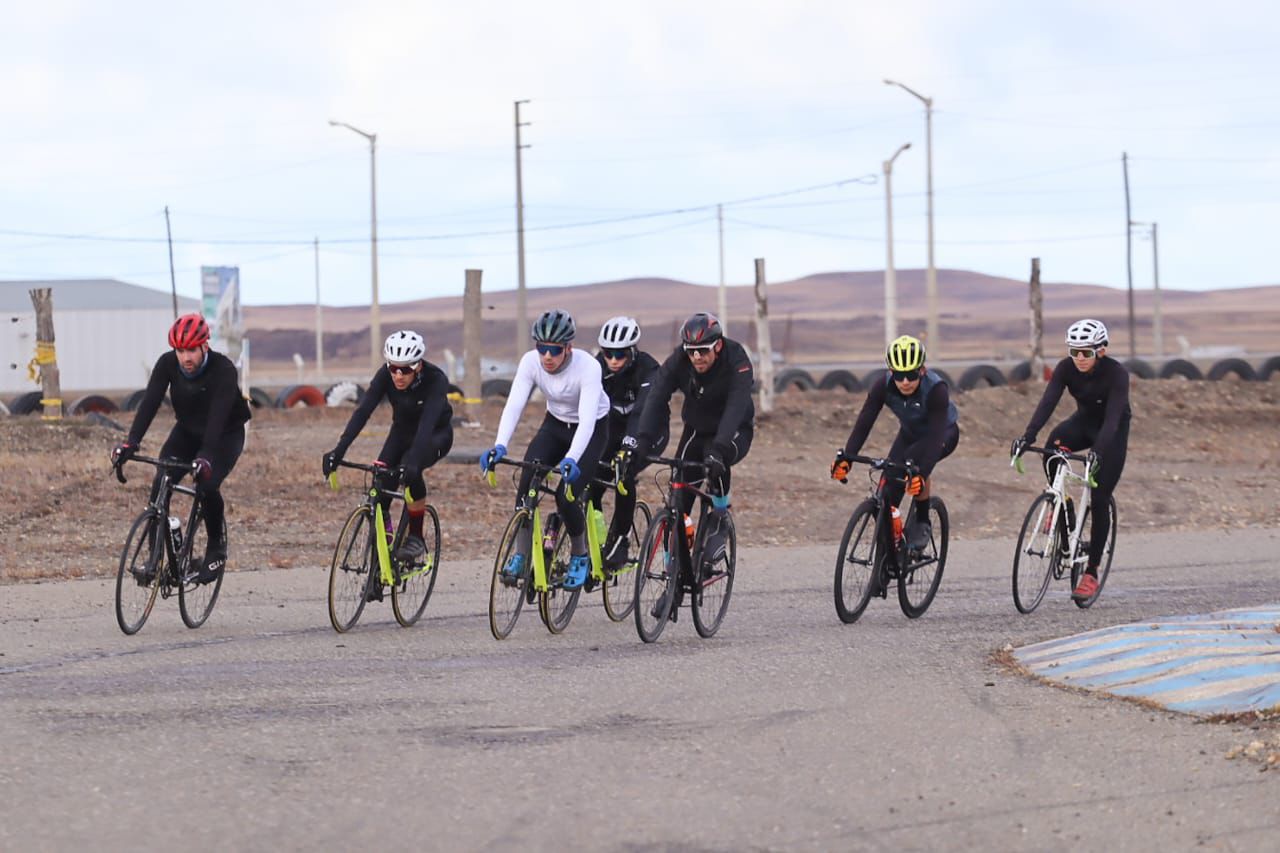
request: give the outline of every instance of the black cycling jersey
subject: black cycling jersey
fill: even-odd
[[[409,457],[423,451],[433,434],[451,425],[453,411],[447,397],[449,384],[446,375],[436,366],[423,360],[421,370],[410,385],[403,391],[396,389],[386,364],[378,369],[352,415],[336,446],[340,454],[344,454],[366,423],[379,402],[385,398],[389,401],[393,411],[392,428],[414,429],[414,441],[405,454],[405,465],[411,467],[424,460]]]
[[[139,445],[168,391],[178,425],[201,441],[201,446],[196,455],[209,458],[215,444],[224,436],[237,430],[251,418],[250,409],[240,390],[238,376],[234,363],[220,352],[208,351],[206,360],[194,376],[188,377],[182,370],[175,352],[170,350],[159,357],[152,371],[147,387],[132,424],[128,438],[130,444]]]
[[[638,432],[646,398],[659,367],[655,359],[646,352],[635,350],[633,355],[622,369],[611,373],[602,353],[597,355],[602,371],[602,386],[610,401],[611,442],[615,444],[625,435],[634,435]]]
[[[928,370],[914,392],[908,396],[902,394],[890,374],[886,373],[884,381],[873,383],[845,446],[844,453],[849,456],[857,455],[861,450],[882,408],[887,405],[899,418],[901,445],[917,445],[920,458],[911,459],[927,477],[941,457],[948,440],[949,429],[958,423],[958,414],[955,404],[950,401],[948,384],[937,374]]]
[[[1092,449],[1105,458],[1112,450],[1122,424],[1127,424],[1131,417],[1129,402],[1129,374],[1123,365],[1110,357],[1104,356],[1098,359],[1093,369],[1087,373],[1078,370],[1070,357],[1064,358],[1056,365],[1040,402],[1027,425],[1024,436],[1031,444],[1055,410],[1065,388],[1077,402],[1076,417],[1095,437]],[[1071,448],[1078,451],[1084,448]]]
[[[666,434],[668,427],[668,408],[671,396],[677,388],[685,394],[681,414],[685,427],[699,434],[712,436],[712,443],[724,453],[732,446],[735,434],[752,427],[754,418],[754,406],[752,398],[753,370],[750,359],[741,344],[725,338],[713,365],[705,374],[697,373],[683,347],[677,347],[665,361],[654,379],[646,399],[637,438],[651,442],[654,438]]]

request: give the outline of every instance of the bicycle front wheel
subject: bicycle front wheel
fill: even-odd
[[[1098,569],[1098,586],[1096,591],[1090,598],[1082,600],[1072,599],[1081,610],[1090,607],[1099,597],[1108,576],[1112,561],[1116,540],[1117,512],[1114,496],[1111,496],[1109,502],[1110,521],[1107,544],[1102,555]],[[1072,590],[1076,587],[1083,572],[1082,564],[1073,562],[1071,576]],[[1081,522],[1081,531],[1088,532],[1091,528],[1091,514],[1094,508],[1090,506]],[[1081,552],[1087,553],[1087,545],[1082,542],[1079,546]]]
[[[1060,557],[1060,528],[1064,522],[1060,511],[1056,511],[1054,494],[1042,493],[1032,503],[1024,519],[1015,552],[1012,576],[1012,589],[1015,606],[1022,614],[1030,614],[1042,601]]]
[[[656,642],[670,618],[675,602],[679,569],[679,558],[674,535],[684,535],[683,524],[674,526],[672,513],[665,508],[648,527],[640,549],[639,562],[635,572],[634,618],[638,634],[645,643]]]
[[[723,555],[704,568],[699,577],[698,588],[693,595],[691,605],[693,620],[696,632],[703,638],[711,638],[721,625],[728,608],[733,584],[736,561],[736,532],[731,515],[726,511],[720,522],[725,546]]]
[[[521,509],[515,512],[508,523],[500,542],[492,574],[489,602],[489,622],[492,635],[499,640],[505,639],[514,628],[533,582],[530,555],[531,515],[527,510]]]
[[[187,535],[179,562],[179,606],[182,619],[187,627],[193,629],[200,627],[208,618],[217,600],[225,571],[225,564],[211,581],[202,584],[197,581],[197,576],[203,567],[208,544],[202,511],[198,509],[188,526]]]
[[[122,551],[117,576],[115,606],[118,625],[126,635],[133,635],[143,627],[154,605],[159,589],[160,576],[166,548],[162,537],[164,528],[159,517],[149,510],[139,515],[132,525]]]
[[[834,577],[834,595],[835,609],[841,621],[847,624],[855,622],[866,608],[872,595],[873,581],[881,560],[876,534],[878,506],[868,498],[856,507],[844,531],[837,555]]]
[[[438,572],[440,548],[440,529],[437,510],[428,504],[423,519],[423,537],[426,547],[423,562],[398,567],[402,574],[392,589],[392,603],[395,616],[400,625],[410,627],[420,618],[432,593]]]
[[[582,587],[570,590],[563,587],[571,558],[570,538],[566,530],[560,529],[555,532],[556,539],[554,549],[545,553],[545,563],[547,575],[547,589],[541,592],[539,598],[539,609],[542,620],[551,633],[558,634],[566,630],[575,611]],[[552,531],[551,518],[547,518],[548,532]]]
[[[929,544],[920,552],[909,552],[907,556],[907,567],[898,578],[898,596],[902,611],[909,618],[918,618],[926,611],[934,599],[943,575],[947,554],[949,535],[949,519],[945,504],[938,498],[930,498],[928,512],[931,534]]]
[[[629,616],[635,604],[636,585],[634,581],[634,574],[639,563],[641,550],[640,538],[651,522],[652,517],[651,510],[645,502],[637,501],[632,525],[628,539],[628,561],[612,572],[607,572],[602,591],[606,613],[613,622],[620,622]]]
[[[372,572],[376,570],[373,559],[374,542],[372,538],[374,531],[373,514],[370,508],[362,505],[353,510],[343,527],[335,548],[329,581],[328,606],[331,623],[337,632],[344,633],[355,625],[364,608]]]

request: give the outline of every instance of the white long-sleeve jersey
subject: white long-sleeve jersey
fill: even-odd
[[[566,456],[579,461],[591,439],[596,421],[609,413],[609,400],[602,387],[602,371],[597,360],[581,350],[572,349],[568,363],[557,373],[549,373],[542,367],[539,355],[535,349],[525,353],[520,360],[500,421],[495,444],[508,446],[533,387],[538,388],[546,399],[547,412],[562,422],[580,424]]]

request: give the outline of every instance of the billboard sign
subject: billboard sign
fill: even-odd
[[[211,336],[221,343],[221,347],[233,360],[238,358],[243,334],[243,320],[240,301],[239,267],[219,267],[201,266],[202,314],[210,326]]]

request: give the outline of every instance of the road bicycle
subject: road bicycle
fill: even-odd
[[[412,500],[407,491],[398,492],[382,488],[380,478],[396,473],[382,466],[342,461],[337,466],[363,471],[366,476],[365,497],[350,513],[340,533],[334,552],[329,579],[328,608],[332,627],[341,634],[355,626],[367,602],[383,600],[385,588],[390,588],[393,613],[400,626],[411,627],[421,617],[435,585],[440,559],[440,528],[437,510],[430,504],[426,504],[423,522],[424,553],[415,559],[405,560],[397,555],[409,530],[408,503]],[[388,499],[404,503],[396,528],[390,527],[382,505]],[[335,470],[328,478],[331,489],[339,488]]]
[[[669,476],[664,484],[661,471],[654,477],[664,495],[663,503],[653,516],[640,547],[639,566],[635,574],[635,622],[638,634],[645,643],[656,643],[669,621],[676,621],[681,605],[688,599],[696,632],[703,638],[710,638],[717,632],[727,612],[734,580],[736,561],[736,533],[729,509],[711,514],[711,494],[689,482],[688,473],[705,474],[706,466],[701,462],[653,456],[647,461],[666,467]],[[723,537],[723,550],[704,561],[703,552],[711,527],[711,518],[719,525],[718,531]],[[685,493],[693,493],[699,504],[697,524],[683,511],[680,498]]]
[[[1023,614],[1031,613],[1042,602],[1051,580],[1059,580],[1069,574],[1071,589],[1075,589],[1087,566],[1090,544],[1083,536],[1091,523],[1092,490],[1097,484],[1092,471],[1084,471],[1088,457],[1061,449],[1026,446],[1022,452],[1039,453],[1055,469],[1052,482],[1033,500],[1024,519],[1014,556],[1012,575],[1012,588],[1015,607]],[[1089,608],[1100,595],[1108,575],[1114,553],[1117,524],[1116,503],[1112,495],[1106,508],[1110,515],[1108,539],[1098,570],[1098,589],[1087,599],[1072,599],[1081,608]],[[1020,473],[1024,472],[1021,456],[1011,457],[1010,464]],[[1074,501],[1068,490],[1077,484],[1081,487],[1079,501]],[[1079,470],[1071,463],[1080,463]]]
[[[949,518],[945,503],[936,496],[928,499],[928,518],[931,528],[930,540],[923,549],[910,549],[903,533],[913,522],[916,501],[910,499],[905,517],[895,521],[895,510],[883,496],[890,476],[904,485],[918,473],[915,469],[886,459],[852,455],[848,462],[869,465],[870,495],[855,508],[845,529],[836,559],[834,579],[834,604],[841,622],[853,623],[861,616],[873,595],[887,599],[889,582],[896,581],[900,607],[908,618],[917,618],[924,614],[936,596],[945,568],[949,538]]]
[[[147,506],[133,522],[122,551],[116,581],[115,609],[118,625],[126,635],[135,634],[143,627],[158,597],[167,599],[177,594],[182,621],[188,628],[198,628],[207,620],[217,600],[225,570],[225,563],[207,583],[199,580],[208,544],[202,508],[195,487],[181,484],[180,477],[193,472],[193,463],[167,458],[160,459],[135,455],[129,461],[151,465],[159,470],[159,481]],[[192,498],[185,525],[170,513],[174,493]],[[119,483],[127,483],[121,464],[113,468]]]
[[[634,572],[637,566],[640,549],[640,537],[651,521],[652,513],[646,502],[638,499],[634,506],[627,545],[628,560],[611,569],[602,558],[616,547],[612,524],[613,517],[617,511],[617,495],[627,493],[616,464],[602,461],[598,463],[599,475],[593,479],[594,488],[588,490],[589,517],[597,520],[593,536],[589,536],[589,548],[592,559],[592,570],[583,589],[589,593],[597,586],[601,587],[606,613],[613,622],[620,622],[630,615],[635,602]],[[600,497],[598,502],[594,499],[597,492]],[[609,526],[601,528],[607,522]]]

